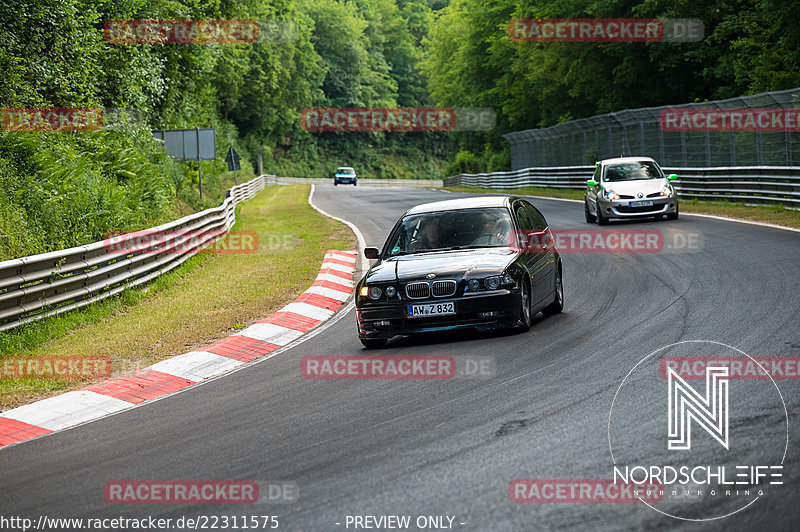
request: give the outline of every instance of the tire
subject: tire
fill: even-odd
[[[666,219],[669,220],[677,220],[679,216],[679,207],[676,203],[676,209],[675,213],[669,213],[666,215]]]
[[[563,285],[562,273],[560,265],[556,268],[555,289],[555,296],[553,302],[542,310],[543,314],[547,316],[553,315],[562,312],[564,304]]]
[[[521,332],[528,331],[531,327],[532,318],[531,313],[531,298],[530,294],[531,290],[528,283],[523,280],[521,292],[520,311],[521,323],[516,329]]]
[[[585,219],[587,223],[594,223],[595,221],[595,216],[591,215],[588,204],[587,200],[584,201]]]
[[[387,339],[360,339],[360,341],[366,349],[375,349],[385,347],[387,343]]]
[[[353,185],[356,186],[357,186],[357,181],[354,180]]]
[[[334,184],[334,186],[338,186],[338,183],[335,179]]]
[[[598,225],[607,225],[610,221],[602,215],[602,213],[601,209],[599,205],[597,205],[597,210],[596,221]]]

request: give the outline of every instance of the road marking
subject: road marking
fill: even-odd
[[[350,291],[347,292],[322,286],[312,286],[305,292],[317,294],[332,298],[343,302],[350,298]]]
[[[157,363],[149,367],[150,369],[183,378],[197,382],[227,371],[237,366],[242,364],[242,362],[223,356],[204,351],[192,351]]]
[[[132,403],[123,400],[86,390],[68,392],[64,394],[45,399],[4,412],[2,417],[19,421],[45,429],[54,431],[77,425],[87,421],[132,407]]]
[[[115,377],[105,381],[87,386],[83,389],[137,404],[152,398],[167,394],[192,385],[195,381],[148,369],[144,369],[125,375]]]
[[[262,322],[253,325],[235,334],[257,339],[278,345],[283,346],[289,343],[302,335],[302,332],[275,324]]]
[[[317,281],[329,281],[352,289],[353,285],[352,280],[346,280],[345,278],[330,274],[326,273],[320,273],[316,278]]]
[[[292,302],[281,309],[281,311],[294,313],[311,318],[321,320],[325,320],[334,314],[335,311],[302,302]]]
[[[364,255],[365,241],[363,235],[359,229],[355,224],[344,219],[333,215],[323,210],[313,203],[313,197],[316,187],[312,183],[308,198],[308,203],[316,210],[325,216],[345,224],[355,233],[357,239],[358,247],[356,254],[358,258],[356,273],[357,271],[356,278],[360,278],[366,270],[367,260]]]
[[[721,216],[696,213],[681,213],[682,216],[691,216],[708,218],[723,221],[740,223],[765,227],[796,232],[800,232],[800,229],[796,228],[763,222],[759,222],[755,221],[732,218]]]
[[[343,272],[351,273],[353,269],[353,266],[349,266],[336,263],[332,262],[325,262],[324,264],[326,268],[336,270]]]

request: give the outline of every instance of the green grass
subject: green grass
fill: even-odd
[[[540,187],[527,187],[512,189],[493,189],[477,187],[463,186],[452,186],[450,187],[443,187],[444,190],[455,192],[480,193],[504,193],[514,195],[540,196],[566,199],[583,200],[583,191],[570,189],[555,189]]]
[[[60,355],[65,356],[106,356],[111,359],[113,376],[143,368],[163,359],[196,349],[239,330],[279,309],[306,289],[317,275],[325,251],[329,249],[355,249],[355,238],[346,226],[320,215],[307,204],[309,185],[271,186],[237,208],[237,221],[233,230],[255,231],[259,236],[258,252],[249,254],[204,254],[195,256],[174,271],[159,278],[144,288],[128,290],[119,295],[77,311],[37,321],[0,335],[0,357]],[[84,386],[90,382],[37,379],[13,380],[1,379],[0,384],[0,406],[3,410],[46,397],[55,393]]]
[[[126,125],[119,128],[71,134],[55,132],[0,132],[0,261],[58,250],[102,240],[108,231],[132,231],[158,225],[221,203],[234,180],[223,160],[203,161],[203,199],[198,191],[196,163],[174,161],[152,136],[150,128],[139,125]],[[244,162],[239,177],[243,182],[254,177],[251,166]]]
[[[723,201],[702,201],[694,199],[681,200],[680,207],[682,212],[714,215],[737,219],[761,222],[795,228],[800,228],[800,211],[785,208],[780,205],[751,206],[738,203]]]
[[[695,199],[680,199],[680,209],[682,213],[693,213],[714,215],[736,219],[761,222],[795,228],[800,228],[800,211],[785,208],[780,205],[751,206],[729,201],[702,201]],[[516,189],[486,189],[478,187],[455,186],[442,188],[454,192],[483,193],[506,193],[516,195],[525,195],[580,200],[584,199],[584,190],[562,189],[552,189],[540,187],[527,187]]]

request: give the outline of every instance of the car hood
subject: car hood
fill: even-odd
[[[660,191],[667,179],[648,179],[646,180],[638,180],[603,183],[605,190],[610,189],[617,193],[636,197],[640,191],[645,197],[649,194]]]
[[[443,252],[421,253],[388,258],[373,266],[366,275],[366,282],[392,282],[397,281],[404,282],[420,279],[425,279],[428,274],[434,274],[436,279],[451,279],[478,278],[501,274],[516,256],[516,252],[508,248],[488,248],[469,250],[458,250]]]

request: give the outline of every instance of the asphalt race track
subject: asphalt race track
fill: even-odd
[[[800,519],[798,472],[800,465],[796,412],[800,405],[800,381],[777,380],[790,419],[783,485],[770,487],[752,506],[720,521],[691,522],[664,515],[640,503],[517,504],[509,499],[509,483],[516,479],[611,479],[608,425],[609,409],[624,378],[643,357],[664,346],[688,339],[722,342],[754,356],[800,356],[800,233],[753,225],[682,215],[679,220],[617,224],[610,228],[661,230],[666,248],[656,253],[564,253],[565,312],[547,319],[538,314],[529,333],[397,340],[381,351],[365,351],[357,339],[353,308],[309,339],[272,358],[187,390],[104,419],[0,450],[0,514],[33,517],[171,517],[207,515],[278,515],[281,530],[347,530],[347,515],[451,516],[454,529],[475,531],[563,529],[576,530],[702,529],[796,529]],[[301,491],[297,502],[278,505],[110,505],[104,501],[103,485],[110,480],[279,479],[296,482]],[[312,380],[301,377],[300,362],[305,355],[449,355],[458,360],[491,360],[493,374],[440,380]],[[368,245],[381,246],[394,221],[411,205],[460,196],[437,190],[318,186],[313,200],[319,208],[358,225]],[[731,416],[732,446],[752,463],[774,463],[776,436],[786,432],[783,414],[765,383],[749,385],[747,418]],[[650,428],[641,411],[665,403],[664,387],[635,401],[619,399],[614,408],[614,431],[632,436],[616,442],[621,456],[647,455],[635,435]],[[601,229],[585,223],[579,203],[533,198],[554,229]],[[718,498],[694,502],[690,515],[717,516],[737,502]],[[702,430],[694,429],[697,442],[709,439]],[[694,250],[681,246],[693,234]],[[666,416],[651,422],[665,430]]]

